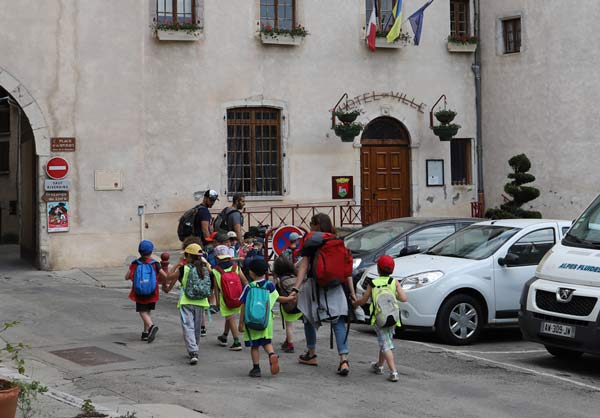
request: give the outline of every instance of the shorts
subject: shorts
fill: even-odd
[[[226,321],[227,320],[231,319],[235,320],[239,320],[240,314],[239,312],[224,317]]]
[[[380,350],[384,352],[390,351],[394,349],[393,338],[395,327],[394,326],[390,327],[381,328],[375,327],[375,330]]]
[[[259,338],[261,339],[253,340],[245,340],[244,343],[246,347],[260,347],[272,343],[272,340],[267,338]]]
[[[155,302],[143,304],[141,303],[137,303],[136,301],[136,312],[146,312],[150,311],[155,310],[155,306],[156,304]]]

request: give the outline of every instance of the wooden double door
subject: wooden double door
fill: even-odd
[[[372,131],[372,136],[367,126],[361,142],[361,209],[362,221],[365,225],[375,223],[387,219],[410,216],[410,152],[408,136],[404,129],[394,129],[390,132],[384,132],[380,129]],[[396,138],[384,138],[392,133]],[[375,135],[383,138],[368,138]],[[392,119],[393,123],[400,124]]]

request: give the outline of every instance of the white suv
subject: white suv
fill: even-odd
[[[513,219],[481,222],[460,230],[437,244],[425,253],[396,259],[392,276],[401,281],[409,301],[400,304],[402,325],[409,327],[422,327],[432,329],[447,343],[458,345],[469,344],[476,340],[482,328],[488,325],[517,324],[520,298],[524,285],[534,274],[537,265],[545,254],[559,241],[570,225],[570,221],[534,219]],[[365,277],[377,277],[377,269],[375,265],[365,273],[359,284],[359,290]]]

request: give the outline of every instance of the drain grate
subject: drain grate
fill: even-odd
[[[50,353],[85,367],[103,365],[121,362],[132,361],[133,359],[108,351],[96,346],[88,346],[90,347],[85,347],[70,349],[53,351]]]

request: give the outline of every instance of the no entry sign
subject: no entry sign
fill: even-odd
[[[63,179],[68,174],[69,166],[68,162],[64,158],[58,157],[52,157],[48,162],[46,166],[46,172],[49,177],[56,180]]]

